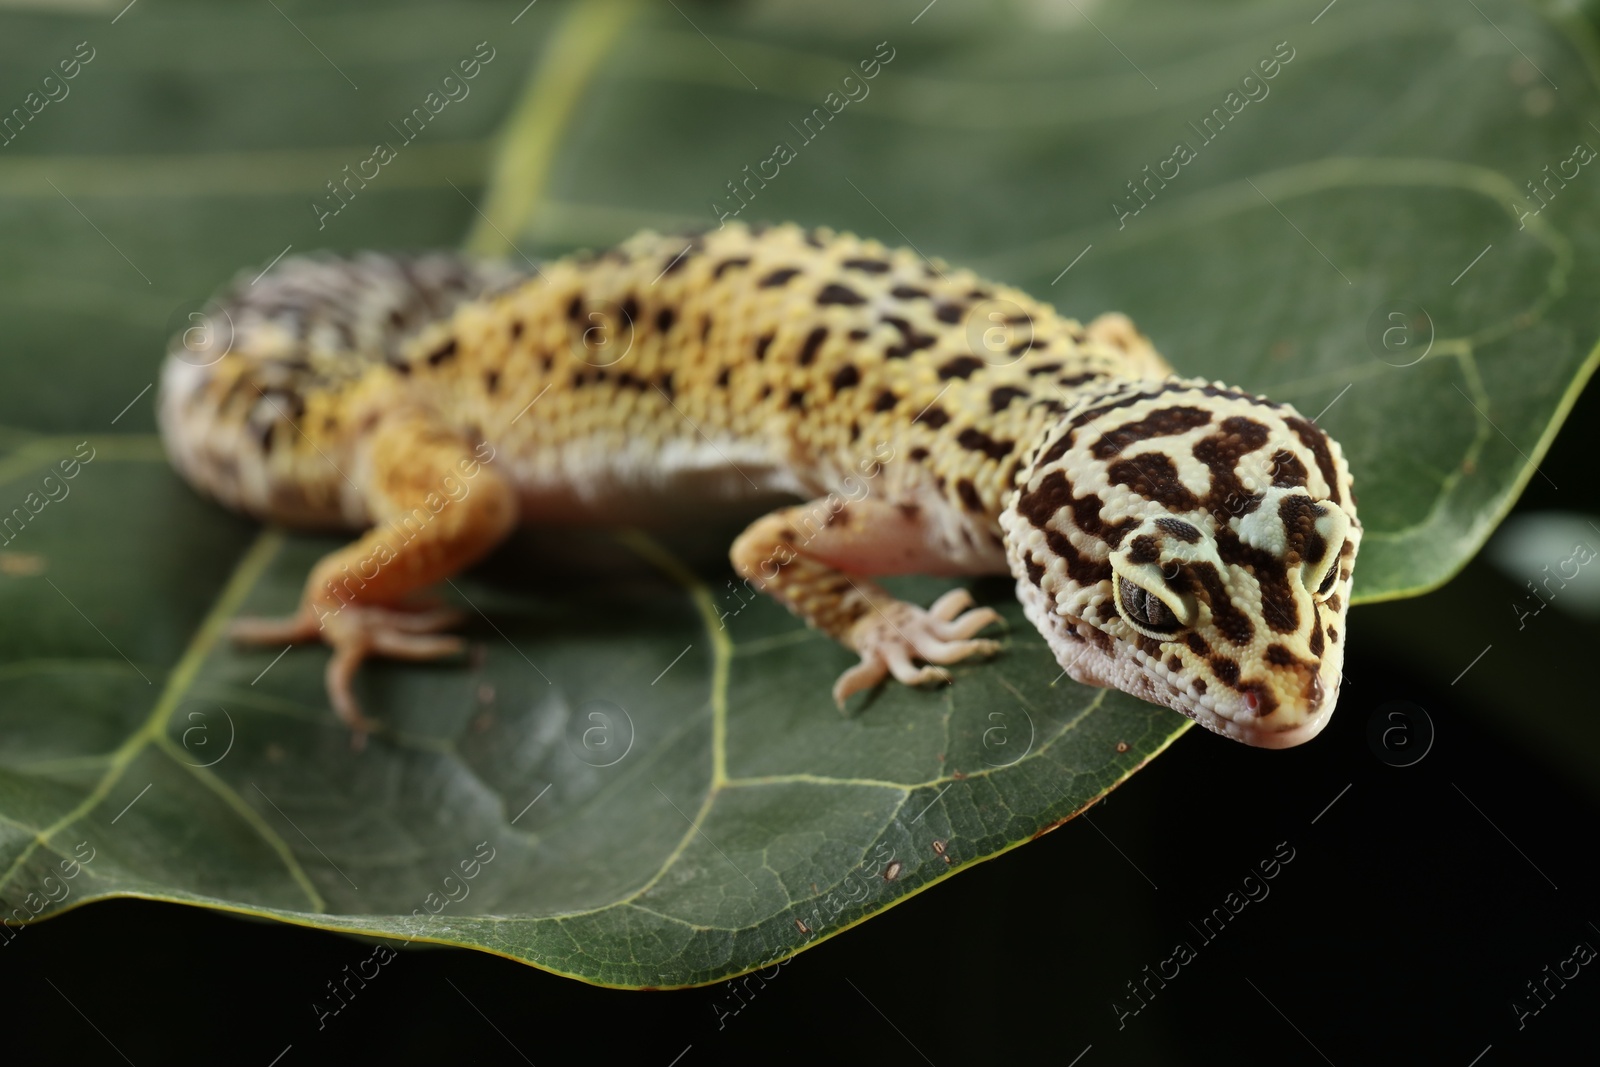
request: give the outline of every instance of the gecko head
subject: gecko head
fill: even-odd
[[[1360,538],[1350,475],[1337,443],[1291,408],[1217,383],[1194,380],[1123,382],[1077,401],[1031,448],[1020,466],[1002,518],[1008,558],[1024,609],[1068,674],[1084,683],[1117,688],[1180,712],[1218,733],[1259,747],[1284,748],[1310,740],[1327,724],[1339,691],[1353,565]]]

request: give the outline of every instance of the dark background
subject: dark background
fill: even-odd
[[[727,986],[653,993],[599,989],[479,952],[406,948],[319,1030],[313,1000],[329,1001],[324,985],[373,954],[368,942],[142,900],[98,903],[24,930],[0,951],[0,999],[7,1011],[6,1062],[273,1064],[423,1062],[578,1064],[1033,1062],[1100,1064],[1505,1064],[1593,1062],[1600,959],[1519,1024],[1512,1001],[1536,1007],[1524,988],[1586,943],[1600,948],[1594,862],[1597,781],[1581,773],[1594,723],[1593,665],[1600,656],[1600,626],[1550,614],[1517,631],[1510,604],[1518,586],[1479,559],[1444,589],[1419,599],[1353,609],[1346,685],[1334,721],[1315,742],[1282,753],[1250,749],[1195,729],[1088,814],[1029,845],[975,868],[787,962],[764,988],[752,979],[743,1010]],[[1517,512],[1592,507],[1600,391],[1590,383],[1541,468],[1551,479],[1531,482]],[[1284,842],[1294,851],[1259,902],[1247,904],[1208,944],[1192,929]],[[1124,986],[1159,965],[1184,940],[1197,956],[1120,1028],[1112,1003],[1135,1007]],[[1435,738],[1419,762],[1397,768],[1429,730],[1420,717],[1388,720],[1393,700],[1425,708]],[[1400,731],[1375,747],[1368,735],[1373,718]],[[1418,655],[1438,633],[1455,658]],[[1451,685],[1482,644],[1494,647]]]

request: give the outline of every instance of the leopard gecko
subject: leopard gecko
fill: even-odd
[[[731,225],[693,237],[642,233],[608,252],[549,261],[527,272],[450,253],[293,258],[217,297],[210,330],[175,337],[162,371],[158,421],[171,461],[189,482],[224,505],[284,526],[360,533],[314,567],[292,617],[236,620],[232,634],[243,642],[324,642],[333,648],[325,679],[332,708],[359,740],[372,726],[351,691],[356,666],[369,655],[429,660],[459,651],[454,612],[415,603],[413,595],[480,560],[519,523],[632,520],[726,502],[799,498],[756,519],[730,547],[736,574],[860,656],[832,687],[837,702],[892,677],[911,686],[950,680],[944,665],[1000,651],[978,633],[1000,617],[957,588],[925,608],[896,599],[871,579],[878,576],[1012,574],[1024,612],[1068,675],[1172,708],[1213,731],[1259,747],[1287,747],[1311,739],[1327,722],[1339,689],[1350,583],[1361,531],[1348,468],[1337,442],[1291,407],[1218,382],[1180,377],[1124,315],[1108,312],[1085,326],[1022,292],[906,250],[826,229]]]

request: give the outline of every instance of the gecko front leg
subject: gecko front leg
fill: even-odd
[[[418,608],[406,604],[408,596],[458,572],[480,559],[507,535],[517,520],[517,501],[510,484],[459,437],[422,412],[398,412],[383,419],[364,442],[355,471],[374,525],[357,541],[326,556],[311,570],[296,614],[282,619],[238,619],[230,631],[237,641],[255,643],[324,641],[335,650],[325,673],[328,696],[335,713],[353,732],[357,746],[374,725],[362,712],[350,688],[357,666],[370,654],[422,661],[459,652],[461,639],[436,633],[461,619],[454,610]]]
[[[754,522],[735,542],[729,555],[737,572],[756,588],[774,597],[806,622],[861,654],[861,662],[843,673],[833,686],[833,697],[841,710],[850,694],[877,686],[889,673],[908,686],[950,680],[940,665],[998,651],[999,643],[972,636],[1001,617],[990,608],[967,610],[973,599],[964,589],[951,590],[926,609],[897,599],[866,576],[915,573],[953,573],[951,561],[931,547],[918,511],[875,501],[839,504],[836,500],[822,499],[775,511]]]

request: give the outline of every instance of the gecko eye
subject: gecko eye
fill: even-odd
[[[1159,597],[1119,575],[1117,586],[1117,606],[1128,622],[1141,631],[1164,635],[1174,633],[1183,627],[1180,620],[1170,607]]]

